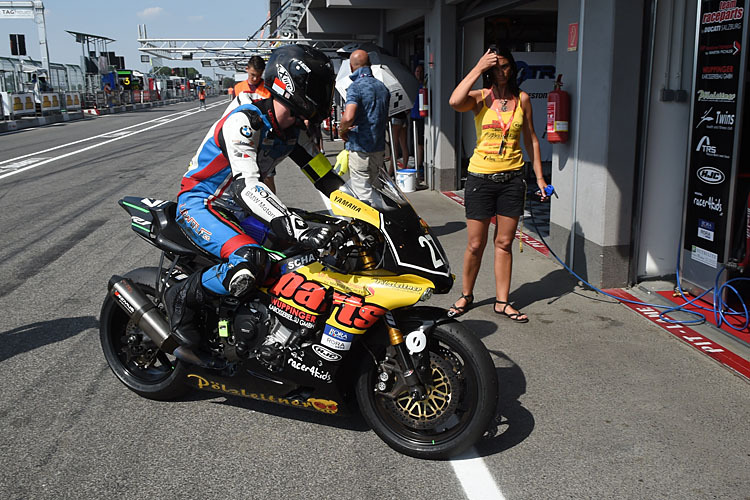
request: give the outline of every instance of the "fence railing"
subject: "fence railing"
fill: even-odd
[[[194,90],[166,89],[161,91],[149,90],[131,90],[105,92],[100,90],[95,92],[44,92],[36,95],[32,92],[13,93],[9,92],[0,92],[0,120],[12,120],[19,118],[77,111],[84,109],[102,109],[110,107],[163,101],[167,99],[190,98],[198,98]],[[208,96],[219,95],[219,89],[211,89],[207,92]]]

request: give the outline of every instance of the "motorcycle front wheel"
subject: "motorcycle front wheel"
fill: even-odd
[[[140,329],[116,303],[109,293],[102,306],[100,318],[100,340],[104,355],[112,371],[119,380],[132,391],[146,398],[157,400],[167,400],[179,398],[191,389],[183,382],[188,371],[182,362],[158,349],[146,333]],[[156,296],[155,286],[159,272],[157,268],[140,268],[123,275],[128,278],[146,294],[159,308],[163,309]]]
[[[480,340],[467,328],[456,321],[438,326],[429,337],[428,345],[433,383],[426,387],[429,396],[423,401],[412,399],[406,390],[392,399],[376,391],[381,369],[373,363],[364,363],[357,380],[356,393],[362,415],[379,437],[395,450],[412,457],[424,459],[447,459],[460,454],[472,446],[488,429],[496,414],[498,395],[498,385],[495,367],[487,350]]]

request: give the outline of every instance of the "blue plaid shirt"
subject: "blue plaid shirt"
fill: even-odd
[[[354,121],[348,135],[347,150],[369,153],[385,150],[385,129],[387,124],[390,93],[385,85],[380,81],[373,77],[370,67],[364,66],[353,72],[350,77],[353,81],[346,91],[346,105],[353,103],[357,105],[357,109]]]

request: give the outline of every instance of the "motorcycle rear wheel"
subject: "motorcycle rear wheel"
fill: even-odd
[[[112,371],[119,380],[132,391],[146,398],[157,400],[169,400],[179,398],[191,390],[184,382],[187,370],[183,363],[159,350],[146,333],[141,330],[115,302],[109,294],[103,304],[100,317],[100,340],[105,357]],[[157,268],[140,268],[126,274],[124,277],[131,279],[151,300],[161,308],[156,297],[155,286],[159,272]]]
[[[356,384],[356,395],[362,415],[379,437],[395,450],[412,457],[424,459],[447,459],[460,454],[472,446],[488,429],[496,414],[498,395],[498,385],[496,371],[490,355],[480,340],[467,328],[456,321],[438,326],[430,336],[428,346],[434,383],[428,388],[429,398],[423,402],[413,401],[406,391],[393,400],[375,391],[379,369],[372,363],[364,363]]]

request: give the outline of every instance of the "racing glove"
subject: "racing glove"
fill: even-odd
[[[274,218],[270,223],[273,231],[278,235],[284,235],[299,242],[300,244],[309,249],[318,251],[319,255],[323,255],[334,247],[343,244],[344,234],[336,227],[323,224],[314,224],[313,227],[298,215],[293,212],[283,216]]]

